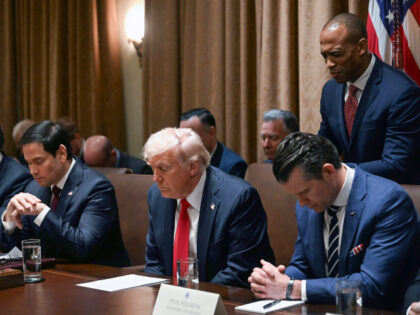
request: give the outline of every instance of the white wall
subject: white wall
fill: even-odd
[[[144,8],[144,0],[117,0],[118,23],[119,31],[121,56],[122,78],[124,102],[125,128],[126,142],[127,144],[126,151],[133,156],[139,157],[143,145],[142,138],[142,124],[143,120],[142,111],[142,71],[139,64],[139,60],[136,52],[132,44],[128,42],[128,39],[125,33],[125,16],[131,7],[141,4]]]

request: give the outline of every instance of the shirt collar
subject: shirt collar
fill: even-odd
[[[354,177],[355,171],[354,169],[349,167],[343,163],[343,164],[347,171],[344,183],[336,199],[333,203],[333,205],[341,207],[346,205],[347,204],[350,193],[351,190]]]
[[[359,90],[363,91],[370,76],[372,72],[374,64],[375,64],[376,56],[375,58],[374,54],[371,54],[372,57],[371,58],[369,65],[363,74],[354,82],[353,83],[348,81],[347,84],[347,90],[349,86],[352,85],[356,86]]]
[[[75,160],[76,159],[72,158],[72,161],[70,166],[67,172],[66,173],[55,186],[56,186],[60,189],[63,190],[63,188],[71,171],[75,164]],[[52,185],[51,188],[52,189],[54,185]]]
[[[0,152],[0,164],[2,162],[3,156],[2,152]]]
[[[201,206],[201,204],[206,178],[206,170],[204,170],[198,183],[192,192],[186,198],[186,199],[190,204],[193,208],[199,211]],[[180,199],[177,200],[177,201],[179,205]]]

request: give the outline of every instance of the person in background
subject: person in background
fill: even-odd
[[[67,134],[59,125],[49,121],[43,121],[35,124],[24,133],[20,142],[25,159],[28,163],[29,169],[34,179],[29,183],[24,192],[18,194],[11,198],[2,216],[2,237],[6,238],[10,244],[20,244],[21,239],[37,238],[41,240],[42,252],[45,257],[65,258],[75,262],[105,264],[119,267],[130,265],[129,259],[122,241],[119,222],[117,204],[113,187],[107,178],[89,168],[78,159],[73,158],[69,139]]]
[[[281,265],[277,267],[262,260],[262,268],[255,268],[249,279],[251,289],[257,298],[288,299],[301,299],[310,303],[323,304],[336,304],[336,281],[343,279],[359,279],[362,283],[363,306],[399,311],[402,306],[404,293],[416,271],[418,255],[420,251],[418,242],[419,228],[417,213],[412,201],[405,191],[399,184],[384,178],[367,173],[358,167],[354,169],[341,162],[335,147],[329,140],[320,136],[297,132],[287,136],[278,147],[273,164],[274,175],[287,192],[297,196],[296,213],[298,232],[294,253],[288,267]]]
[[[180,121],[180,128],[192,128],[200,137],[205,147],[210,154],[211,157],[210,164],[215,167],[219,168],[232,175],[244,178],[248,164],[236,153],[217,140],[216,133],[216,124],[214,116],[210,112],[210,111],[204,108],[196,108],[181,114]]]
[[[203,281],[234,286],[247,286],[247,276],[258,263],[258,257],[274,262],[274,256],[267,234],[267,218],[257,191],[241,178],[227,174],[219,169],[209,165],[209,154],[198,135],[190,128],[166,128],[151,135],[144,146],[143,155],[153,169],[155,182],[149,190],[148,197],[150,223],[146,241],[146,273],[161,275],[176,275],[176,260],[184,258],[198,258],[199,270],[199,279]]]
[[[266,155],[267,159],[264,163],[272,163],[277,148],[281,141],[290,133],[299,131],[299,127],[298,122],[296,116],[292,112],[284,110],[274,109],[266,111],[263,115],[263,121],[260,134],[265,155]]]
[[[327,138],[333,142],[342,156],[344,162],[355,163],[362,169],[376,175],[391,179],[401,184],[420,184],[420,87],[403,72],[384,63],[372,53],[368,49],[367,31],[362,19],[356,15],[348,13],[344,13],[334,17],[326,23],[322,30],[320,37],[321,54],[332,77],[323,87],[320,108],[322,120],[318,134]]]
[[[17,158],[20,163],[26,166],[27,166],[27,164],[23,156],[21,148],[19,144],[21,138],[25,131],[31,127],[35,122],[32,120],[28,119],[24,119],[20,121],[14,126],[14,127],[12,131],[12,137],[15,144],[16,149],[20,152]]]
[[[420,315],[420,267],[417,272],[417,274],[414,280],[409,287],[406,292],[404,300],[403,314],[406,313],[406,315]]]
[[[81,136],[80,132],[78,128],[74,122],[68,117],[62,117],[57,120],[57,124],[59,124],[64,130],[68,135],[70,139],[70,143],[72,150],[72,154],[78,157],[84,162],[84,154],[85,138]]]
[[[5,140],[2,128],[0,127],[0,215],[2,215],[6,208],[10,200],[14,195],[23,191],[32,178],[27,167],[24,166],[19,163],[5,154],[3,150],[4,146],[4,140]],[[6,241],[0,234],[0,250],[4,251],[8,251],[12,246],[4,241]]]
[[[96,135],[88,138],[85,145],[84,155],[85,163],[92,167],[114,167],[127,168],[131,169],[134,174],[152,174],[152,171],[149,165],[143,160],[132,156],[126,153],[120,151],[114,147],[108,138],[102,135]]]

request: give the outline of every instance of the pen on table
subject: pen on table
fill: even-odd
[[[281,302],[282,300],[283,299],[278,299],[264,305],[263,304],[263,309],[266,309],[271,307]]]

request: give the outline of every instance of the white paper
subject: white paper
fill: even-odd
[[[153,285],[167,281],[168,279],[143,276],[132,274],[122,276],[101,280],[90,282],[78,284],[75,285],[80,286],[110,292],[141,286]]]
[[[9,253],[5,253],[0,255],[0,259],[5,260],[15,260],[22,259],[22,252],[15,246]]]
[[[273,300],[263,300],[255,302],[235,307],[235,310],[264,314],[280,310],[297,306],[304,304],[304,301],[300,300],[283,300],[275,305],[266,309],[263,308],[263,306],[269,303],[275,301]]]

